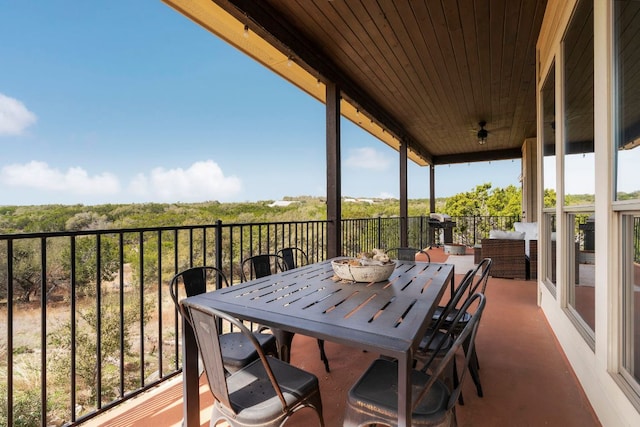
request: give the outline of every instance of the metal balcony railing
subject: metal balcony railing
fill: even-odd
[[[231,283],[240,282],[240,260],[259,253],[271,253],[288,246],[297,246],[307,252],[310,263],[326,259],[327,221],[237,224],[218,223],[209,225],[0,235],[0,388],[0,425],[24,426],[77,425],[180,373],[181,363],[179,319],[169,295],[168,284],[175,273],[194,265],[214,265],[222,269]],[[376,248],[390,248],[400,246],[400,218],[372,218],[342,220],[342,255],[349,256]],[[516,218],[472,217],[454,219],[453,242],[472,245],[488,234],[491,228],[510,229]],[[413,217],[408,220],[408,245],[414,247],[424,247],[443,243],[438,231],[429,227],[428,217]]]

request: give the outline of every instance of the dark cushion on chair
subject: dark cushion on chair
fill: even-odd
[[[282,411],[282,405],[270,382],[262,363],[258,359],[239,372],[235,373],[228,378],[228,389],[231,402],[237,414],[237,420],[250,420],[252,424],[258,425],[264,420],[269,420],[275,414]],[[270,365],[287,403],[292,404],[302,396],[311,394],[318,389],[318,379],[313,375],[272,357],[267,358]]]
[[[398,367],[395,362],[383,359],[376,359],[365,373],[349,392],[349,404],[366,412],[366,407],[374,402],[379,411],[392,418],[397,412],[397,386],[398,382],[397,373]],[[415,410],[412,416],[416,421],[428,419],[434,417],[439,419],[443,416],[450,416],[447,407],[450,393],[445,384],[437,380]],[[412,397],[414,398],[422,391],[431,376],[415,370],[412,373]]]
[[[224,356],[225,367],[231,372],[237,371],[252,361],[256,360],[258,356],[256,350],[250,341],[240,332],[234,333],[226,333],[219,336],[221,349]],[[253,333],[267,354],[277,354],[277,346],[275,337],[271,334]]]

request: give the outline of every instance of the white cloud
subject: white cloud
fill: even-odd
[[[391,159],[373,148],[367,147],[363,148],[359,148],[351,150],[348,157],[345,162],[345,165],[356,168],[376,170],[377,171],[383,171],[388,169],[391,163]]]
[[[129,191],[138,197],[168,202],[183,201],[199,201],[227,199],[238,194],[242,188],[242,183],[240,179],[234,176],[225,177],[223,172],[219,166],[211,160],[193,163],[188,169],[179,168],[175,169],[154,168],[149,175],[139,174],[132,180],[129,186]]]
[[[37,121],[36,115],[28,110],[23,103],[16,99],[12,98],[0,93],[0,136],[13,135],[19,135],[28,127]]]
[[[156,201],[161,202],[221,200],[228,200],[239,194],[242,189],[241,180],[235,176],[225,177],[221,169],[215,162],[210,160],[194,163],[187,169],[178,168],[174,169],[155,168],[147,174],[139,173],[130,182],[126,189],[122,189],[119,178],[111,173],[91,175],[85,170],[79,167],[72,167],[64,171],[56,169],[41,161],[33,161],[23,164],[12,164],[0,168],[0,185],[7,190],[21,191],[26,198],[29,193],[41,192],[38,197],[47,199],[37,203],[77,203],[140,202]]]
[[[52,192],[69,193],[77,195],[111,195],[119,192],[119,183],[117,177],[109,173],[91,176],[83,169],[79,167],[72,167],[66,171],[62,171],[50,167],[46,162],[32,161],[25,164],[14,164],[3,167],[0,171],[0,181],[4,185],[11,187],[27,188]]]

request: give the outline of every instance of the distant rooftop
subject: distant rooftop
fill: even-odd
[[[294,203],[298,203],[298,201],[293,201],[277,200],[279,201],[275,201],[268,205],[270,207],[286,207]]]

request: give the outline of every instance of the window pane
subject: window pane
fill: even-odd
[[[564,151],[562,160],[563,196],[564,206],[593,206],[595,201],[594,110],[594,81],[593,0],[578,0],[562,43],[564,64],[563,69],[563,145]],[[592,271],[586,271],[583,275],[581,268],[589,250],[593,259],[592,248],[595,224],[592,212],[568,212],[565,216],[568,233],[558,236],[558,250],[564,248],[560,256],[562,276],[558,278],[566,293],[566,304],[585,336],[595,341],[595,291]],[[589,270],[590,265],[585,264],[585,270]],[[586,250],[584,242],[588,241]]]
[[[625,371],[637,381],[640,381],[640,214],[634,215],[623,215],[622,227],[623,257],[623,308],[622,312],[623,340],[622,364]]]
[[[544,254],[546,261],[546,266],[544,269],[544,282],[550,290],[555,295],[555,290],[557,273],[556,250],[556,213],[544,213],[544,219],[545,219],[543,231],[546,236],[547,247],[545,249]]]
[[[543,133],[543,168],[544,208],[556,207],[556,153],[555,130],[555,63],[550,68],[546,79],[542,88],[542,92],[541,96],[542,100],[543,115],[542,119]]]
[[[615,1],[614,27],[615,35],[615,60],[617,75],[617,120],[616,141],[617,145],[616,168],[616,200],[640,199],[640,134],[640,1]]]
[[[565,65],[564,72],[564,86],[565,90],[564,113],[565,136],[564,141],[564,189],[566,205],[582,205],[594,203],[595,186],[594,127],[593,117],[594,107],[594,90],[593,71],[594,67],[593,36],[593,5],[591,1],[582,0],[578,3],[565,37],[563,44]]]
[[[568,303],[575,311],[591,331],[595,331],[595,215],[591,213],[582,213],[578,214],[570,214],[568,224],[572,226],[573,237],[568,241],[572,242],[573,247],[568,248],[567,254],[569,287],[568,292]]]

